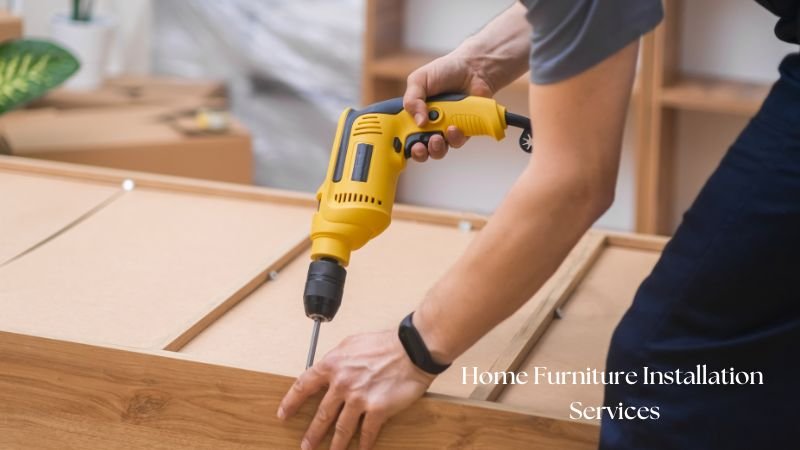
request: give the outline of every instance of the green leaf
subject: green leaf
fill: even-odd
[[[50,41],[31,39],[22,39],[0,43],[0,115],[18,106],[40,97],[53,88],[59,85],[75,73],[80,68],[80,63],[70,52]]]

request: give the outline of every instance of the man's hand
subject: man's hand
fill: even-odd
[[[410,74],[407,80],[407,86],[403,99],[404,109],[413,115],[418,126],[424,126],[427,122],[427,106],[424,100],[430,96],[442,93],[464,93],[477,96],[490,97],[494,95],[494,90],[490,81],[486,79],[469,64],[467,55],[462,51],[456,50],[421,67]],[[448,150],[448,145],[458,149],[468,140],[456,126],[451,126],[446,129],[444,138],[438,135],[431,136],[427,147],[421,143],[414,144],[411,150],[412,158],[419,162],[424,162],[430,157],[437,160],[443,158]]]
[[[283,399],[277,413],[279,419],[285,420],[292,416],[308,398],[327,386],[327,391],[301,443],[302,450],[311,450],[318,446],[331,426],[335,424],[331,449],[345,449],[358,428],[359,420],[363,416],[361,428],[360,449],[372,449],[382,425],[388,418],[405,408],[423,395],[435,377],[417,368],[408,357],[395,331],[353,335],[345,339],[321,360],[301,375]]]
[[[411,73],[407,80],[407,87],[403,99],[404,109],[414,116],[417,125],[422,126],[428,122],[425,98],[442,93],[462,93],[475,96],[492,97],[499,90],[527,71],[527,59],[530,42],[530,26],[525,18],[526,8],[516,1],[512,6],[485,27],[482,31],[466,40],[454,51],[423,66]],[[429,158],[440,159],[446,155],[449,146],[459,148],[468,140],[458,128],[451,126],[445,132],[445,139],[437,135],[431,136],[427,149],[423,143],[414,144],[411,151],[413,159],[421,163]]]

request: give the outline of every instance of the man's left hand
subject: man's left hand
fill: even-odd
[[[291,417],[308,398],[327,386],[329,386],[301,443],[302,450],[313,450],[320,444],[331,425],[336,425],[330,449],[345,450],[358,427],[362,415],[360,449],[365,450],[373,447],[381,427],[387,419],[410,405],[424,394],[435,377],[417,368],[410,360],[400,342],[396,330],[350,336],[327,354],[324,358],[300,375],[282,401],[277,414],[282,421]]]

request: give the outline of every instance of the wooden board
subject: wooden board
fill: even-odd
[[[604,369],[611,334],[630,303],[641,281],[650,273],[661,253],[656,251],[610,246],[605,249],[562,309],[562,318],[553,322],[518,370],[532,374],[535,366],[544,366],[553,371],[581,371],[587,368]],[[507,385],[498,398],[499,403],[527,408],[532,413],[567,419],[569,415],[569,403],[580,400],[585,406],[601,406],[603,399],[603,385],[553,385],[529,383],[525,385]]]
[[[0,268],[0,396],[0,448],[143,448],[168,449],[285,448],[297,446],[317,401],[307,404],[298,418],[283,425],[274,418],[278,402],[304,364],[311,324],[304,316],[301,295],[308,262],[306,233],[314,201],[311,197],[258,188],[0,157],[0,169],[30,174],[67,177],[118,184],[123,177],[135,177],[138,186],[43,245]],[[625,234],[588,233],[545,286],[526,306],[490,334],[453,366],[497,367],[521,364],[520,370],[539,364],[556,368],[603,364],[608,335],[666,240]],[[454,226],[466,220],[478,230],[485,218],[398,205],[394,224],[385,234],[354,255],[342,309],[334,322],[323,326],[320,354],[348,335],[360,331],[393,328],[472,239],[475,232],[463,232]],[[503,404],[431,394],[387,423],[378,448],[531,448],[571,450],[597,448],[598,424],[554,419],[547,416],[567,417],[568,404],[579,394],[596,403],[602,390],[549,392],[516,392],[514,387],[501,394]],[[474,386],[461,386],[458,371],[445,374],[432,390],[467,397]],[[547,328],[548,318],[562,302],[564,318]],[[277,278],[256,289],[272,269],[281,269]],[[187,342],[184,353],[129,348],[180,348]],[[542,326],[543,333],[528,333]]]
[[[0,424],[0,448],[48,450],[75,449],[254,449],[297,448],[320,398],[307,402],[295,418],[285,423],[278,422],[275,415],[279,401],[292,383],[291,378],[186,360],[168,352],[142,352],[100,347],[4,332],[0,332]],[[429,449],[456,448],[493,449],[586,450],[596,448],[598,428],[585,424],[532,416],[500,405],[427,396],[393,418],[384,426],[377,445],[379,449]]]
[[[355,333],[395,329],[402,318],[416,307],[431,286],[459,256],[473,238],[473,233],[468,233],[449,227],[395,220],[385,234],[354,253],[348,273],[343,304],[334,321],[322,325],[317,357],[321,357],[344,338]],[[211,361],[284,375],[295,376],[303,371],[312,323],[304,314],[302,295],[309,259],[307,253],[294,261],[280,273],[277,280],[267,283],[217,321],[184,348],[183,352]],[[474,386],[462,383],[462,368],[478,367],[487,371],[524,324],[540,306],[555,281],[563,277],[570,268],[564,267],[549,280],[536,296],[508,319],[499,325],[453,363],[452,367],[438,377],[431,387],[432,392],[467,398]]]
[[[93,183],[46,176],[34,176],[18,173],[0,171],[0,266],[50,238],[109,200],[122,189],[118,185]]]
[[[311,210],[307,208],[188,194],[178,194],[145,189],[137,189],[126,193],[104,208],[47,244],[0,268],[0,329],[17,329],[33,335],[56,333],[62,338],[142,348],[163,348],[179,335],[222,305],[232,306],[225,301],[286,253],[306,241]]]

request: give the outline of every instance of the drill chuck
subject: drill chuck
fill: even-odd
[[[304,304],[307,317],[324,322],[331,321],[336,314],[341,304],[346,276],[346,269],[335,260],[326,258],[310,262],[304,293]]]

